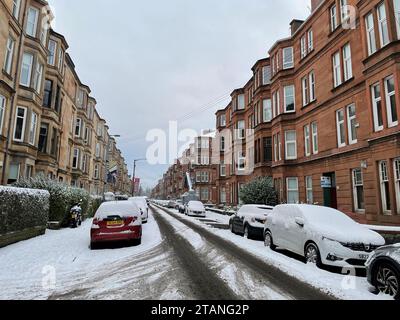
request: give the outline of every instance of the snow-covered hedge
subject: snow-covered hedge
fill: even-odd
[[[88,210],[87,217],[93,217],[97,210],[99,208],[103,201],[103,198],[101,197],[91,196],[90,199],[89,209]]]
[[[15,232],[22,231],[26,229],[40,227],[46,228],[49,212],[49,200],[50,196],[49,192],[42,190],[23,189],[19,188],[7,187],[0,186],[0,235],[3,235]]]
[[[89,194],[86,190],[72,187],[63,183],[48,179],[48,178],[42,175],[39,175],[33,178],[18,181],[15,185],[16,187],[25,188],[46,190],[50,193],[50,198],[49,221],[62,223],[60,225],[66,225],[68,221],[68,217],[71,207],[82,199],[83,201],[82,206],[82,210],[84,217],[87,215],[87,211],[89,207],[90,198]]]
[[[270,205],[274,206],[278,204],[278,195],[274,187],[273,179],[270,177],[261,177],[256,179],[255,179],[249,183],[242,187],[240,194],[241,201],[245,204],[249,204]]]

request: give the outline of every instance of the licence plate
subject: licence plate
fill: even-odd
[[[123,221],[121,220],[118,220],[114,221],[109,221],[107,222],[107,226],[115,226],[123,224]]]
[[[369,256],[369,255],[364,254],[360,254],[359,257],[359,259],[364,260],[368,260]]]

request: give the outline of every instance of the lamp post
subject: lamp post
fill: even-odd
[[[118,134],[114,135],[109,135],[110,139],[109,139],[107,144],[107,148],[106,171],[105,185],[109,184],[108,183],[109,170],[110,156],[110,146],[111,138],[119,138],[122,136]],[[106,191],[105,189],[104,192]]]
[[[132,185],[132,196],[135,196],[135,181],[136,167],[136,163],[140,161],[144,161],[148,160],[143,158],[141,159],[135,159],[134,162],[133,170]]]

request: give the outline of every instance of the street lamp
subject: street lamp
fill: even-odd
[[[135,159],[134,162],[133,172],[132,185],[132,196],[135,196],[135,181],[136,167],[136,163],[140,161],[147,161],[147,159],[143,158],[141,159]]]

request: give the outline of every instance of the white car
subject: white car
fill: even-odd
[[[229,226],[232,233],[237,234],[243,234],[247,238],[263,238],[264,230],[264,226],[268,216],[273,210],[273,206],[259,205],[243,205],[236,214],[232,216],[229,222]]]
[[[318,266],[327,265],[342,267],[348,267],[363,268],[371,252],[385,244],[384,238],[377,233],[357,223],[342,212],[331,208],[310,205],[294,204],[292,205],[280,205],[274,208],[267,220],[264,231],[265,246],[275,249],[276,247],[288,250],[304,257],[308,263],[313,263]]]
[[[187,205],[185,211],[186,209],[186,215],[191,216],[202,217],[206,217],[206,211],[204,206],[202,202],[198,201],[190,201]]]
[[[147,223],[148,221],[148,205],[146,199],[142,197],[132,197],[128,200],[134,202],[139,208],[141,212],[142,221],[143,223]]]

